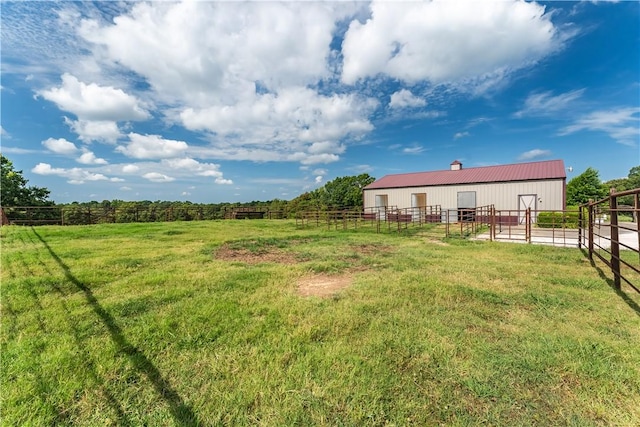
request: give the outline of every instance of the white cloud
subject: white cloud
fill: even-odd
[[[158,135],[142,135],[135,133],[128,133],[129,140],[126,144],[116,147],[116,151],[133,158],[140,159],[151,159],[174,158],[183,154],[188,148],[187,142],[165,139]]]
[[[318,184],[322,183],[323,181],[323,176],[319,175],[315,177],[315,183]]]
[[[311,155],[303,154],[295,154],[290,156],[291,161],[300,161],[304,165],[323,164],[335,162],[341,159],[339,156],[334,154],[327,154],[329,153]]]
[[[171,177],[161,173],[157,172],[150,172],[144,174],[143,177],[144,178],[150,181],[158,183],[164,183],[174,181],[175,179]]]
[[[548,157],[552,154],[550,150],[537,149],[533,149],[528,151],[521,154],[518,158],[518,160],[524,161],[525,160],[531,160],[535,159]]]
[[[411,147],[406,147],[402,149],[402,153],[405,154],[418,154],[426,150],[425,149],[423,146],[415,145]]]
[[[339,3],[246,2],[151,2],[135,4],[128,13],[117,17],[110,23],[85,19],[78,32],[84,39],[94,44],[94,55],[109,64],[121,64],[145,78],[160,97],[172,102],[177,101],[198,107],[210,105],[232,105],[247,95],[255,94],[257,82],[271,90],[291,85],[305,85],[331,75],[327,60],[331,54],[330,48],[337,21],[351,15],[363,5]]]
[[[466,131],[462,132],[458,132],[454,134],[453,139],[455,140],[466,137],[470,136],[470,133]]]
[[[139,171],[139,167],[135,165],[131,164],[129,164],[124,166],[123,165],[122,170],[123,172],[128,174],[133,173],[135,173]]]
[[[572,124],[560,130],[558,134],[562,136],[585,130],[601,132],[607,133],[611,138],[624,145],[637,146],[640,136],[640,108],[636,107],[622,107],[616,109],[596,111],[586,115],[578,119]]]
[[[127,186],[122,186],[124,187],[120,187],[120,190],[125,191],[132,191],[132,188]]]
[[[308,148],[308,153],[313,154],[335,153],[340,154],[345,151],[345,147],[332,141],[323,141],[321,142],[315,142],[311,144]]]
[[[220,178],[222,177],[217,177],[214,182],[217,184],[222,185],[232,185],[233,183],[233,181],[228,179]]]
[[[120,182],[123,180],[119,178],[111,178],[99,173],[94,173],[78,168],[64,169],[66,168],[53,168],[50,164],[44,163],[39,163],[30,171],[36,174],[48,176],[52,175],[67,178],[67,182],[71,184],[82,184],[88,181],[103,181]]]
[[[465,1],[395,2],[375,1],[370,4],[371,16],[363,23],[356,21],[351,22],[343,43],[344,66],[341,78],[344,83],[353,84],[359,80],[381,74],[406,82],[428,81],[434,84],[466,83],[478,88],[488,83],[493,85],[513,71],[530,65],[556,50],[562,43],[563,36],[550,20],[549,14],[545,14],[545,7],[536,3],[496,1],[489,2]]]
[[[78,162],[82,164],[93,165],[103,165],[108,163],[105,159],[96,157],[94,153],[88,149],[84,148],[83,150],[83,154],[77,159]]]
[[[321,175],[323,176],[327,174],[328,172],[328,170],[327,169],[319,168],[317,169],[316,169],[311,173],[314,175]]]
[[[190,158],[180,158],[178,159],[170,159],[162,160],[161,164],[166,167],[180,173],[193,174],[206,177],[213,177],[215,178],[214,182],[218,184],[233,184],[232,180],[223,179],[223,174],[219,169],[219,165],[211,163],[202,163]]]
[[[84,19],[78,33],[92,45],[93,57],[106,68],[123,67],[144,78],[151,88],[149,96],[158,104],[170,105],[165,111],[168,121],[177,123],[193,131],[206,133],[212,143],[210,151],[216,158],[258,161],[289,161],[300,153],[307,154],[298,161],[312,163],[335,161],[351,141],[358,140],[374,129],[369,117],[378,106],[376,100],[342,92],[320,91],[313,88],[319,81],[335,77],[339,54],[331,48],[337,29],[337,23],[352,16],[367,5],[357,3],[323,2],[299,4],[295,2],[270,3],[200,2],[153,2],[136,4],[109,23],[95,19]],[[150,153],[130,144],[120,151],[140,158]],[[329,142],[335,151],[318,153],[318,143]]]
[[[123,121],[144,120],[150,117],[149,113],[143,108],[135,97],[127,94],[123,90],[108,86],[100,86],[95,83],[85,84],[72,75],[65,72],[62,76],[62,85],[38,93],[44,98],[54,103],[62,110],[73,113],[82,120],[95,121]]]
[[[406,89],[401,90],[396,92],[391,95],[389,105],[390,108],[409,108],[425,106],[426,102],[425,100],[412,94],[412,92]]]
[[[78,150],[75,144],[63,138],[56,139],[52,138],[48,138],[48,140],[42,141],[42,145],[52,152],[59,154],[67,155],[71,155],[75,154]]]
[[[10,136],[8,132],[1,126],[0,127],[0,136],[3,138],[10,138]]]
[[[19,148],[21,147],[9,147],[3,144],[2,145],[2,153],[7,154],[42,154],[42,152],[38,150]]]
[[[518,118],[537,115],[544,116],[554,114],[568,109],[571,104],[582,96],[585,90],[586,89],[579,89],[553,96],[551,91],[531,93],[526,100],[523,108],[513,115]]]
[[[350,137],[358,138],[373,130],[373,126],[367,116],[378,106],[377,101],[352,95],[339,95],[323,96],[310,89],[301,87],[291,87],[283,90],[276,94],[255,95],[246,101],[233,105],[217,105],[202,109],[187,108],[181,112],[180,119],[186,128],[195,131],[207,131],[216,135],[215,140],[225,142],[220,146],[227,145],[236,149],[266,145],[279,152],[298,151],[315,143],[331,143],[338,147],[336,142]]]
[[[122,135],[115,121],[103,121],[81,120],[75,121],[65,117],[65,123],[78,135],[80,140],[86,143],[89,143],[94,141],[114,144]]]

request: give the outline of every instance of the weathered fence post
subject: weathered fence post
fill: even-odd
[[[611,268],[614,275],[614,287],[618,290],[622,289],[621,288],[620,253],[618,219],[617,198],[615,195],[615,188],[610,188],[610,229],[611,251]]]

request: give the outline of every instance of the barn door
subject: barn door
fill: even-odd
[[[411,197],[412,217],[413,221],[418,222],[423,215],[426,205],[426,193],[411,193]]]
[[[476,196],[476,191],[463,191],[457,193],[457,199],[458,221],[471,221],[475,220]]]
[[[385,221],[386,219],[386,212],[388,204],[388,197],[385,193],[381,195],[376,195],[375,198],[375,205],[378,212],[378,219]]]
[[[525,195],[519,195],[518,205],[519,215],[519,223],[524,224],[526,217],[526,211],[529,207],[533,211],[537,210],[537,194],[527,194]]]

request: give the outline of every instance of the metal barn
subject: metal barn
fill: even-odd
[[[429,206],[439,206],[442,211],[456,212],[462,209],[474,209],[478,207],[492,205],[499,211],[510,211],[506,215],[515,216],[529,208],[534,211],[549,210],[562,210],[566,208],[565,190],[566,186],[566,177],[564,161],[558,160],[469,168],[463,168],[462,163],[456,160],[452,162],[448,170],[386,175],[363,189],[365,211],[383,214],[390,209],[423,208]]]

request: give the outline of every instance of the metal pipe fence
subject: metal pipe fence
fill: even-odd
[[[183,207],[136,206],[114,207],[92,206],[35,206],[2,207],[2,225],[87,225],[105,223],[123,223],[189,221],[210,220],[227,218],[248,219],[258,218],[263,219],[279,219],[286,218],[286,212],[279,210],[264,209],[260,210],[247,210],[235,212],[233,216],[228,216],[229,209],[221,210],[214,207],[201,206]]]
[[[586,249],[590,260],[594,262],[594,256],[609,267],[613,275],[613,286],[620,291],[623,281],[640,294],[640,220],[640,188],[619,192],[611,189],[609,196],[603,199],[585,204],[580,206],[580,224],[579,247]],[[632,208],[619,206],[618,200],[626,196],[633,196],[634,204]],[[631,213],[636,222],[631,222],[625,215]]]

